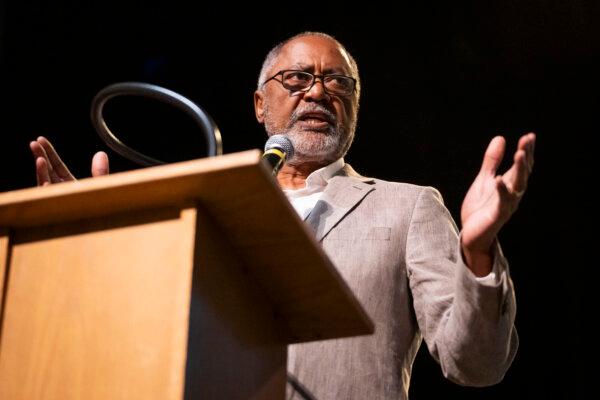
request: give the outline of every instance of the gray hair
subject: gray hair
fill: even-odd
[[[257,84],[257,90],[261,90],[262,86],[268,78],[267,75],[273,66],[283,47],[290,42],[296,39],[307,36],[315,36],[328,39],[334,42],[345,52],[349,59],[353,77],[357,80],[356,89],[358,100],[360,97],[360,92],[361,86],[358,68],[358,66],[354,58],[340,42],[331,35],[321,32],[306,31],[295,35],[281,42],[271,49],[267,55],[262,65]]]

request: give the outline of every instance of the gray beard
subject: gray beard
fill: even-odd
[[[356,123],[356,118],[350,127],[350,133],[346,132],[347,131],[342,124],[336,121],[324,131],[319,131],[301,130],[297,124],[298,120],[296,111],[292,116],[288,125],[284,128],[276,128],[270,116],[269,107],[265,105],[264,113],[265,119],[265,129],[269,137],[276,134],[284,135],[289,138],[293,145],[294,149],[294,155],[292,159],[287,162],[291,165],[299,165],[308,162],[326,165],[344,156],[347,152],[353,140]],[[317,107],[318,110],[327,112],[335,121],[335,116],[328,111],[321,107]]]

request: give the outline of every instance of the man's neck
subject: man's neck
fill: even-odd
[[[282,189],[299,189],[305,187],[307,177],[316,170],[325,166],[321,163],[303,163],[300,165],[295,165],[285,164],[280,170],[277,176],[277,181]]]

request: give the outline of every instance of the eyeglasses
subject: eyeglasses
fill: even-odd
[[[325,93],[338,96],[348,96],[352,94],[356,86],[356,79],[351,77],[339,74],[330,74],[316,75],[305,71],[295,70],[282,70],[266,80],[263,84],[264,85],[271,80],[275,80],[283,85],[283,87],[291,92],[308,92],[315,83],[317,78],[321,78]],[[281,80],[275,79],[281,75]]]

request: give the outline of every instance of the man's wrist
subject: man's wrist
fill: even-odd
[[[492,248],[491,244],[486,250],[474,250],[467,247],[461,242],[461,249],[462,255],[466,265],[473,273],[477,277],[483,277],[488,275],[492,271],[493,267],[493,257],[491,249]]]

